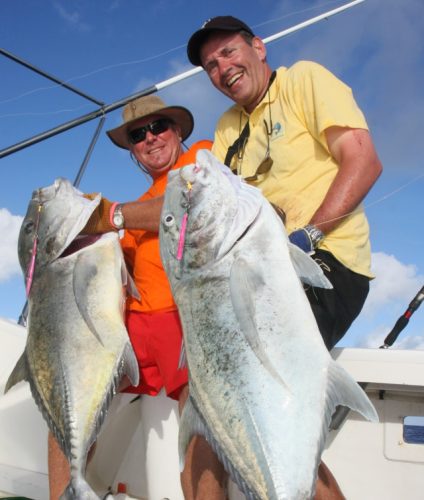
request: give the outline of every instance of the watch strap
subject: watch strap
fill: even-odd
[[[308,224],[303,228],[306,232],[311,241],[311,245],[313,249],[315,249],[319,243],[319,242],[323,240],[325,235],[324,234],[320,229],[313,225],[312,224]]]
[[[119,203],[117,202],[113,202],[110,208],[109,215],[109,221],[111,225],[111,226],[116,227],[113,221],[113,217],[115,212],[115,210]]]

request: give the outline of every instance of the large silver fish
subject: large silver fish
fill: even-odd
[[[180,426],[180,456],[184,456],[188,442],[194,434],[204,435],[211,444],[234,480],[248,498],[266,500],[305,499],[313,497],[317,470],[332,415],[337,405],[346,405],[371,420],[377,420],[375,409],[361,388],[330,356],[323,342],[300,280],[320,286],[330,286],[318,265],[308,255],[289,243],[282,223],[260,191],[235,177],[207,151],[203,150],[197,154],[196,163],[169,174],[160,230],[161,257],[171,284],[183,325],[185,350],[189,374],[190,397],[183,411]]]
[[[123,316],[127,275],[118,235],[114,233],[104,234],[93,243],[93,237],[77,237],[100,200],[100,195],[93,200],[87,199],[65,179],[57,179],[53,185],[34,191],[19,236],[18,246],[19,260],[25,276],[31,275],[31,260],[35,256],[33,275],[28,278],[29,298],[28,334],[25,350],[9,378],[5,391],[21,380],[28,380],[35,401],[69,461],[71,468],[71,480],[62,497],[66,499],[99,499],[84,478],[88,450],[95,440],[111,400],[123,375],[127,375],[133,384],[138,385],[139,370],[124,323]]]

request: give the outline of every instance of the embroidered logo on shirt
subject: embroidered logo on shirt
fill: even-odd
[[[282,125],[278,122],[273,125],[272,132],[270,138],[271,142],[272,141],[281,137],[284,135],[284,130]]]

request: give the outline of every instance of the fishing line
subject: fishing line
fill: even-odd
[[[42,112],[15,113],[11,113],[2,115],[0,115],[0,119],[4,118],[13,117],[25,117],[38,116],[59,115],[59,114],[71,112],[80,110],[90,107],[88,106],[90,105],[86,104],[85,105],[81,105],[75,108],[66,108],[54,111]]]
[[[186,47],[186,44],[182,44],[155,55],[146,58],[103,66],[97,69],[81,75],[75,76],[63,81],[65,83],[74,82],[105,71],[116,68],[149,62]],[[318,9],[327,5],[339,3],[337,0],[332,0],[327,2],[293,12],[280,17],[269,20],[252,26],[253,29],[259,27],[306,12]],[[47,90],[51,90],[61,86],[60,84],[52,85],[51,86],[39,87],[23,93],[17,96],[0,101],[0,105],[16,101],[33,94]],[[10,116],[20,116],[18,115],[2,115],[0,118]]]
[[[317,8],[325,7],[327,5],[341,3],[337,0],[333,0],[320,4],[315,5],[315,6],[299,10],[292,13],[287,14],[283,16],[266,21],[263,22],[255,25],[252,25],[252,28],[255,28],[263,26],[270,24],[274,22],[280,21],[296,15],[315,10],[317,10]]]
[[[410,185],[418,181],[423,177],[424,177],[424,173],[420,173],[416,178],[409,181],[394,190],[374,201],[368,204],[364,204],[364,210],[368,210],[369,208],[379,204],[393,196],[399,192],[403,190]],[[355,210],[354,210],[346,214],[330,219],[320,222],[318,225],[339,220],[349,216],[355,213]]]
[[[150,61],[156,59],[185,47],[187,45],[185,44],[173,48],[158,54],[142,59],[137,60],[118,63],[102,67],[82,75],[76,76],[64,81],[64,83],[70,83],[107,70],[119,67],[138,64]],[[49,90],[61,87],[60,83],[55,85],[41,87],[31,90],[17,96],[1,101],[0,100],[0,105],[18,100],[29,95],[40,92],[45,90]]]

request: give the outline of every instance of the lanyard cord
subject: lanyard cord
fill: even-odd
[[[250,136],[250,132],[249,119],[245,125],[238,138],[234,142],[228,149],[225,157],[224,164],[229,167],[230,167],[232,159],[236,153],[239,155],[240,151],[243,151]],[[271,75],[268,83],[267,92],[275,79],[276,75],[276,71],[274,70]],[[271,124],[271,132],[272,130],[272,122]],[[268,128],[267,126],[267,134],[268,132]],[[238,173],[236,172],[233,170],[234,173]],[[270,108],[270,101],[269,106]]]

